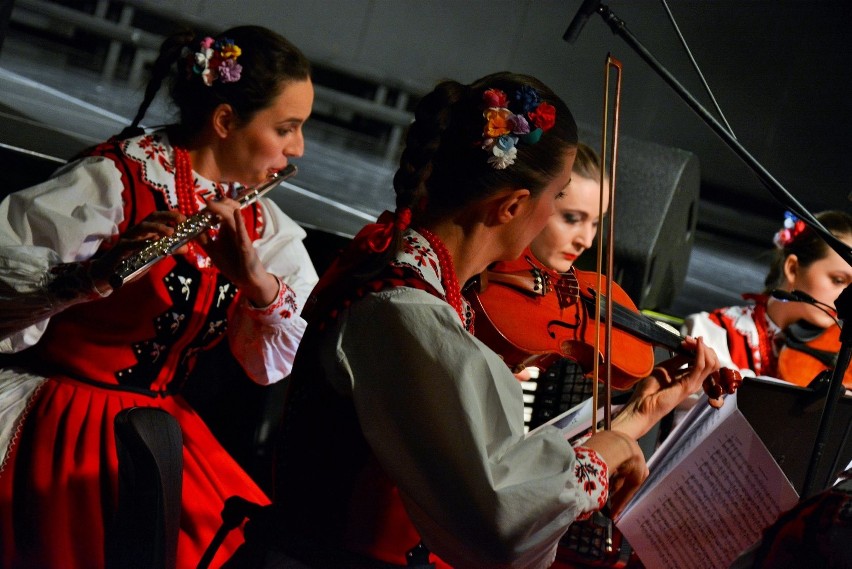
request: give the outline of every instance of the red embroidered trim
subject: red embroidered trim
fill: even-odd
[[[752,314],[752,319],[758,332],[758,346],[759,354],[754,354],[754,371],[756,375],[767,375],[773,377],[777,376],[777,359],[774,354],[773,346],[768,327],[766,306],[767,298],[763,295],[753,295],[747,294],[742,297],[756,302]]]
[[[437,290],[427,282],[411,268],[406,267],[388,266],[373,280],[361,284],[347,291],[345,286],[336,289],[339,294],[327,305],[331,307],[325,315],[321,309],[316,314],[320,317],[319,330],[323,330],[337,319],[342,311],[358,300],[369,294],[392,288],[403,287],[408,287],[426,291],[436,297],[441,298]],[[303,317],[309,320],[313,319],[310,315],[303,312]],[[328,289],[325,294],[332,294]]]
[[[252,307],[250,314],[253,318],[258,318],[278,312],[283,318],[288,319],[292,318],[298,311],[298,306],[295,293],[279,276],[274,275],[279,284],[279,293],[277,298],[268,306],[260,308],[256,308]]]

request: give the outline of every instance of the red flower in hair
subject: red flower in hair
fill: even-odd
[[[554,106],[546,102],[542,102],[536,109],[528,113],[529,117],[536,126],[544,131],[548,130],[554,126],[556,118],[556,110]]]
[[[483,94],[483,101],[486,107],[508,107],[508,99],[506,94],[502,90],[496,89],[488,89]]]

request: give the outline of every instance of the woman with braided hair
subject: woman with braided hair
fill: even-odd
[[[304,310],[309,324],[295,361],[278,447],[274,503],[246,526],[247,544],[229,565],[235,567],[280,566],[282,555],[314,567],[546,567],[553,561],[557,541],[573,521],[604,506],[609,493],[616,508],[646,476],[647,469],[636,439],[717,368],[714,353],[695,341],[696,361],[673,377],[647,379],[612,431],[598,432],[575,449],[552,427],[524,436],[521,386],[500,358],[472,335],[472,313],[459,287],[495,261],[516,259],[554,213],[555,198],[569,184],[577,143],[576,125],[568,108],[548,86],[525,74],[497,73],[465,86],[453,81],[442,82],[419,102],[395,178],[396,208],[362,230],[321,279]]]
[[[0,351],[11,355],[0,372],[0,567],[76,569],[104,567],[116,507],[117,463],[112,421],[120,410],[141,405],[162,408],[177,419],[183,435],[183,499],[177,550],[178,567],[195,567],[218,529],[224,499],[238,493],[264,504],[268,499],[220,445],[179,392],[201,353],[224,339],[250,378],[265,385],[286,377],[306,325],[299,312],[318,277],[302,243],[306,233],[266,197],[242,209],[236,198],[246,186],[258,185],[304,151],[302,127],[311,112],[313,93],[308,60],[282,36],[262,27],[242,25],[210,38],[182,32],[164,41],[137,117],[122,134],[85,152],[44,183],[15,193],[0,203]],[[172,234],[175,226],[204,207],[216,215],[220,224],[114,291],[109,279],[120,261],[155,239]],[[177,124],[145,132],[137,126],[165,80],[180,116]],[[223,558],[239,544],[236,534],[221,547]]]

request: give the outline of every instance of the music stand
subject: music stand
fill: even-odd
[[[737,405],[800,495],[804,497],[808,490],[806,486],[808,471],[811,465],[813,447],[817,438],[823,408],[825,393],[772,379],[756,378],[745,378],[737,393]],[[849,435],[852,424],[852,397],[844,395],[839,399],[826,440],[823,459],[819,462],[813,475],[813,488],[818,492],[833,485],[839,473],[843,472],[852,460],[852,439]]]

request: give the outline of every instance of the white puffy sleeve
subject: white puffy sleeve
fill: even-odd
[[[280,287],[278,297],[269,307],[255,308],[244,298],[233,312],[228,335],[231,351],[247,373],[256,382],[262,384],[273,383],[289,375],[298,345],[307,325],[300,314],[306,300],[318,280],[318,276],[304,245],[305,231],[291,219],[271,200],[262,199],[264,222],[264,235],[254,243],[260,259],[268,271],[278,278]]]
[[[94,255],[102,241],[118,233],[118,225],[123,219],[121,196],[123,188],[119,172],[109,159],[91,156],[65,167],[50,179],[38,185],[10,194],[0,204],[0,352],[7,353],[19,351],[35,344],[43,333],[51,316],[74,304],[99,297],[91,286],[85,265],[74,265],[90,259]],[[66,282],[66,286],[51,286],[58,284],[57,278]]]
[[[721,367],[738,370],[743,377],[754,376],[754,371],[747,368],[741,368],[733,362],[730,351],[728,334],[726,330],[710,319],[709,313],[705,311],[689,315],[685,319],[681,330],[682,334],[694,337],[702,337],[705,344],[715,351]]]
[[[429,549],[455,567],[544,568],[553,562],[558,540],[577,517],[600,508],[607,499],[607,469],[596,453],[587,449],[573,449],[556,428],[548,427],[527,436],[523,433],[523,407],[521,386],[498,356],[463,329],[453,308],[425,292],[399,288],[368,296],[354,304],[340,328],[336,364],[327,371],[336,388],[350,393],[366,438],[386,472],[398,486],[410,516]]]

